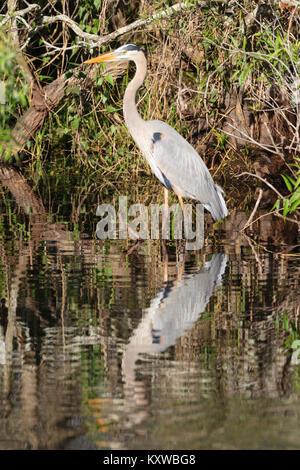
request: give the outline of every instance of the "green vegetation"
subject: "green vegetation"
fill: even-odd
[[[101,188],[131,187],[141,181],[144,189],[150,172],[133,143],[123,122],[122,103],[124,91],[134,72],[133,66],[122,72],[105,71],[104,67],[95,67],[91,79],[87,78],[88,67],[79,68],[86,58],[130,42],[147,47],[148,63],[148,76],[139,96],[139,110],[146,119],[161,119],[167,121],[195,146],[213,172],[215,177],[225,188],[229,205],[245,207],[245,191],[237,189],[241,181],[233,178],[243,171],[253,173],[261,157],[267,161],[269,180],[282,196],[272,208],[285,216],[293,214],[297,219],[300,201],[299,190],[299,82],[299,15],[287,9],[281,11],[277,2],[260,5],[258,1],[232,2],[230,8],[220,2],[209,2],[206,9],[204,2],[189,1],[184,8],[171,15],[164,1],[138,3],[132,0],[123,4],[110,5],[100,0],[85,0],[79,4],[68,0],[62,12],[53,8],[50,3],[44,0],[37,9],[18,14],[3,7],[0,13],[0,78],[5,84],[6,105],[0,105],[1,157],[12,162],[12,149],[16,158],[22,160],[22,170],[40,191],[47,193],[63,178],[80,179],[84,173],[85,179]],[[39,101],[32,91],[33,79],[40,91],[64,74],[66,84],[63,96],[49,113],[45,107],[46,119],[31,133],[32,137],[16,151],[11,132],[20,118]],[[104,42],[100,49],[95,46],[97,40],[156,13],[161,16],[143,26]],[[29,5],[21,0],[14,3],[19,12]],[[248,176],[246,180],[253,188],[259,181]],[[71,21],[54,18],[60,13],[64,13]],[[10,30],[15,27],[19,38]],[[79,80],[73,80],[76,73]]]
[[[295,177],[286,174],[282,174],[286,186],[290,193],[290,196],[286,198],[283,198],[282,203],[283,211],[283,215],[285,218],[287,214],[291,214],[297,209],[300,204],[300,159],[295,157],[295,162],[292,166],[296,167],[297,172],[295,173]],[[281,201],[277,199],[276,206],[275,204],[276,209],[280,209]]]
[[[0,120],[0,133],[1,137],[0,144],[0,154],[5,154],[8,159],[12,158],[11,152],[12,148],[12,129],[17,119],[29,105],[29,86],[24,71],[18,62],[18,58],[17,53],[13,47],[7,35],[0,31],[0,81],[1,85]]]

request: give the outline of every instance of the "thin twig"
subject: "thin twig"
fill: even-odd
[[[237,178],[241,176],[246,175],[251,176],[257,178],[267,185],[269,187],[282,199],[284,198],[278,190],[272,185],[267,181],[258,175],[247,172],[243,172],[238,175],[234,176]]]
[[[280,209],[276,211],[271,211],[263,214],[258,217],[252,222],[253,224],[259,220],[267,216],[271,215],[275,215],[282,218],[286,221],[288,221],[296,224],[299,226],[300,226],[300,222],[295,219],[290,218],[288,217],[284,217],[281,213],[280,215],[279,210],[283,210],[284,209]]]
[[[61,14],[54,16],[42,16],[39,20],[38,18],[39,24],[30,30],[31,34],[41,29],[44,25],[59,22],[66,24],[76,33],[76,35],[88,41],[86,46],[92,49],[109,43],[121,36],[133,30],[150,24],[156,20],[161,20],[166,19],[179,12],[185,10],[187,10],[194,6],[203,7],[207,7],[210,2],[206,0],[200,0],[193,3],[189,2],[180,2],[146,18],[137,20],[130,24],[120,28],[117,30],[105,36],[101,36],[85,32],[81,29],[77,23],[65,14]],[[34,4],[23,10],[16,11],[11,14],[6,15],[2,20],[0,24],[0,27],[7,23],[11,17],[22,17],[26,14],[34,10],[40,10],[40,5]],[[216,3],[224,3],[224,0],[216,0]]]
[[[178,12],[189,8],[188,2],[181,2],[169,7],[164,10],[149,17],[144,19],[140,19],[113,32],[105,36],[100,36],[82,31],[75,21],[74,21],[65,15],[58,15],[54,17],[50,17],[46,16],[42,18],[42,24],[50,24],[59,21],[66,23],[77,35],[88,40],[95,41],[95,42],[89,44],[90,48],[100,47],[104,44],[110,43],[118,37],[140,27],[150,24],[154,21],[158,19],[162,19],[167,18]],[[207,2],[196,2],[204,5],[201,6],[207,5]]]
[[[299,226],[300,226],[300,222],[295,219],[294,219],[284,216],[278,212],[277,211],[272,213],[278,217],[282,218],[286,221],[293,222],[291,223],[295,223]]]
[[[263,191],[260,187],[259,189],[259,195],[257,199],[256,203],[252,212],[248,220],[244,226],[240,231],[244,231],[246,228],[252,224],[252,221],[260,203],[262,197]]]
[[[227,125],[231,127],[233,130],[237,131],[241,134],[238,138],[247,142],[250,142],[263,149],[269,152],[280,156],[283,157],[283,154],[278,152],[279,151],[272,150],[272,148],[273,147],[264,145],[254,139],[246,133],[240,128],[239,129],[234,126],[228,122],[227,121]],[[235,137],[237,136],[223,129],[219,128],[217,130],[229,136]],[[241,136],[243,135],[244,137]]]
[[[158,19],[165,19],[183,10],[190,8],[189,2],[180,2],[160,12],[156,13],[149,17],[144,19],[140,19],[113,32],[105,36],[101,36],[85,32],[79,27],[77,23],[65,14],[61,14],[54,16],[44,16],[39,20],[39,24],[34,28],[30,29],[31,34],[39,30],[47,24],[52,24],[57,22],[61,22],[68,25],[76,34],[76,35],[89,41],[85,46],[92,48],[101,46],[101,45],[109,43],[118,37],[133,30],[147,25]],[[7,14],[2,20],[0,24],[0,27],[7,23],[11,18],[22,17],[26,14],[34,10],[40,10],[40,5],[34,4],[27,8]],[[207,1],[201,1],[196,3],[201,6],[207,6]]]

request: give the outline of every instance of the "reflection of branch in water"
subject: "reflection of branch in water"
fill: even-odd
[[[260,259],[259,258],[258,254],[255,249],[253,243],[252,243],[250,238],[245,234],[243,234],[243,235],[249,244],[249,245],[256,260],[259,268],[259,274],[262,275],[262,263]]]
[[[13,263],[6,258],[5,249],[2,257],[3,265],[6,270],[8,279],[6,299],[2,300],[1,321],[3,325],[3,315],[6,315],[5,329],[2,328],[0,359],[4,367],[3,372],[3,387],[4,397],[8,397],[11,389],[11,372],[13,352],[15,348],[13,341],[17,340],[18,347],[23,364],[20,378],[21,388],[20,398],[21,402],[21,419],[24,424],[22,428],[25,435],[29,436],[30,445],[36,449],[38,445],[37,433],[31,431],[38,426],[35,410],[37,405],[37,389],[36,372],[37,366],[35,362],[27,363],[31,350],[31,345],[25,343],[29,340],[24,338],[24,327],[17,319],[17,313],[18,299],[20,295],[20,288],[23,279],[26,279],[26,274],[35,249],[39,246],[37,242],[45,236],[50,229],[53,235],[53,228],[58,236],[58,240],[65,239],[66,231],[47,221],[47,213],[41,199],[36,195],[23,176],[12,168],[0,166],[0,183],[8,188],[18,206],[28,215],[31,226],[30,241],[24,245],[16,241],[14,245]],[[35,305],[35,299],[30,296],[29,301],[32,311],[41,319],[42,315]]]
[[[18,206],[21,207],[27,214],[29,209],[31,214],[47,215],[43,203],[36,195],[32,189],[28,184],[24,176],[12,168],[4,167],[0,166],[0,181],[3,186],[6,186],[11,193],[15,200]]]
[[[142,354],[148,354],[161,353],[176,342],[187,330],[191,329],[205,308],[215,288],[221,281],[227,262],[226,255],[219,254],[212,256],[211,261],[207,262],[199,272],[187,275],[183,274],[180,278],[161,289],[146,310],[141,322],[131,337],[123,355],[122,370],[124,382],[124,391],[127,398],[126,405],[133,409],[131,416],[135,423],[140,422],[145,418],[145,411],[141,410],[138,416],[134,407],[145,405],[145,387],[142,381],[136,381],[136,363]]]
[[[49,223],[48,219],[48,215],[42,200],[37,196],[26,180],[25,177],[13,168],[0,166],[0,183],[8,189],[14,198],[17,205],[28,215],[31,227],[30,240],[29,244],[16,250],[16,258],[14,271],[11,276],[14,281],[10,286],[11,293],[9,295],[11,308],[15,311],[16,307],[12,302],[16,302],[20,280],[20,276],[24,276],[28,266],[29,259],[32,259],[35,250],[38,246],[37,242],[43,239],[49,239],[57,243],[58,250],[64,251],[66,241],[70,240],[70,234],[62,225]],[[34,299],[30,299],[31,309],[38,313],[38,309],[34,308]]]
[[[27,215],[28,213],[31,226],[31,235],[30,239],[33,241],[38,241],[42,239],[48,239],[62,241],[70,238],[69,234],[63,226],[58,224],[48,222],[48,214],[41,199],[37,196],[26,180],[24,176],[14,169],[2,166],[0,166],[0,183],[8,188],[16,202],[16,203]]]

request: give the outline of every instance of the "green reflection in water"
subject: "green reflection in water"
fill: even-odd
[[[2,448],[60,449],[95,448],[151,449],[299,448],[299,365],[292,362],[292,346],[299,337],[299,258],[295,247],[258,244],[232,228],[235,222],[248,217],[237,213],[217,232],[210,231],[202,252],[184,253],[180,241],[167,244],[167,259],[159,240],[147,241],[135,247],[132,241],[111,241],[105,244],[94,236],[96,222],[93,211],[77,213],[72,205],[72,215],[49,214],[39,201],[35,201],[32,212],[26,214],[12,201],[5,205],[2,200],[0,250],[0,319],[0,442]]]

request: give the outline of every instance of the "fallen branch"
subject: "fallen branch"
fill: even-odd
[[[67,73],[63,74],[57,79],[42,89],[40,93],[34,94],[30,107],[18,121],[13,131],[14,146],[13,151],[17,152],[21,150],[29,139],[33,136],[37,129],[42,126],[48,114],[55,109],[66,94],[66,89],[72,90],[79,86],[83,89],[88,89],[94,79],[95,67],[88,67],[85,78],[83,78],[81,73],[84,67],[80,66],[73,70],[72,77],[67,78]],[[107,64],[104,74],[110,74],[115,78],[124,74],[127,68],[127,64]]]

